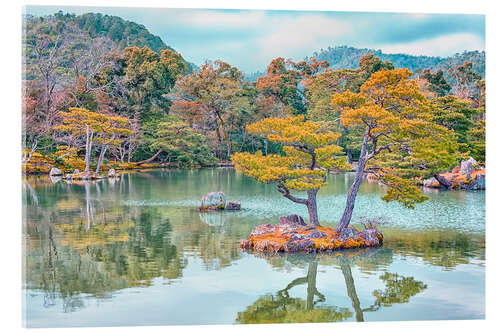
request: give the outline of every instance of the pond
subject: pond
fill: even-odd
[[[386,203],[379,198],[385,189],[376,183],[363,182],[357,199],[353,219],[354,225],[362,217],[380,217],[386,222],[381,228],[385,238],[383,248],[343,251],[327,255],[267,255],[242,252],[238,245],[257,224],[277,222],[280,216],[295,213],[307,217],[306,209],[285,199],[270,185],[261,184],[230,169],[201,169],[197,170],[161,170],[124,174],[120,179],[78,183],[52,182],[47,176],[31,176],[23,178],[23,270],[23,305],[25,325],[29,327],[47,327],[265,323],[485,319],[485,192],[428,191],[429,200],[409,211],[396,203]],[[328,186],[320,190],[318,197],[320,222],[332,227],[340,217],[353,173],[328,175]],[[242,201],[242,211],[202,213],[195,210],[202,195],[210,191],[223,191],[230,200]]]

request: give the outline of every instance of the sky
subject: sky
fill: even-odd
[[[181,53],[185,59],[198,65],[207,60],[221,59],[247,73],[265,70],[270,61],[278,56],[300,60],[330,46],[346,45],[357,47],[379,49],[386,53],[405,53],[413,55],[448,56],[468,50],[485,50],[485,19],[483,15],[463,14],[427,14],[309,11],[230,10],[212,9],[125,8],[113,7],[72,7],[30,6],[25,9],[26,14],[39,15],[53,14],[58,11],[80,14],[90,12],[119,16],[123,18],[143,25],[152,33],[161,37],[165,43]]]

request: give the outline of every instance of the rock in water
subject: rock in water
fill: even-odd
[[[225,196],[223,192],[212,192],[205,194],[201,199],[201,204],[200,209],[207,210],[211,210],[224,209],[226,205],[226,201]]]
[[[228,201],[225,206],[225,210],[240,210],[241,208],[241,204],[238,202],[232,201]]]
[[[470,157],[469,159],[461,162],[460,167],[460,173],[463,174],[469,174],[476,170],[475,169],[478,163],[474,158]]]
[[[50,171],[49,176],[62,176],[63,173],[62,172],[60,169],[53,167]]]
[[[109,169],[108,173],[108,177],[114,177],[116,176],[116,172],[115,169],[111,168],[112,169]]]
[[[302,217],[298,215],[294,214],[286,216],[284,216],[280,217],[279,224],[282,225],[289,225],[298,227],[305,226],[307,225]]]

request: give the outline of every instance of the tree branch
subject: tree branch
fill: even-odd
[[[307,199],[300,198],[296,197],[291,194],[289,189],[281,182],[277,184],[277,190],[286,198],[296,203],[304,204],[307,205]]]

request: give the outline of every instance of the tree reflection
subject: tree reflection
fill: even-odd
[[[281,256],[271,255],[264,255],[263,257],[272,261],[276,264],[277,259],[283,258],[287,261],[294,262],[300,265],[300,261],[307,262],[308,271],[307,276],[295,279],[283,289],[278,291],[275,295],[266,295],[261,297],[243,312],[238,313],[237,322],[244,323],[322,322],[332,322],[346,320],[354,315],[348,308],[324,304],[326,300],[325,296],[316,287],[318,263],[332,264],[332,259],[336,260],[336,264],[341,270],[348,296],[355,314],[355,320],[359,322],[364,321],[364,313],[377,311],[382,307],[409,302],[411,297],[428,288],[423,282],[416,280],[412,277],[406,277],[393,273],[386,272],[379,277],[385,283],[385,290],[373,290],[374,303],[366,308],[363,308],[357,293],[351,267],[353,263],[362,264],[367,261],[378,261],[380,265],[387,265],[392,259],[392,252],[385,249],[372,249],[357,251],[346,251],[342,253],[338,253],[334,256],[324,256],[312,257],[296,255]],[[289,292],[293,287],[307,283],[307,290],[306,299],[290,297]]]
[[[341,308],[319,304],[325,302],[325,296],[319,292],[316,286],[316,280],[318,263],[317,259],[309,262],[307,276],[295,279],[284,288],[276,293],[276,295],[267,295],[260,298],[243,312],[239,312],[236,321],[240,323],[250,324],[251,323],[284,323],[307,322],[335,322],[345,320],[353,315],[347,308]],[[303,284],[307,284],[307,293],[306,300],[289,296],[289,290]]]

